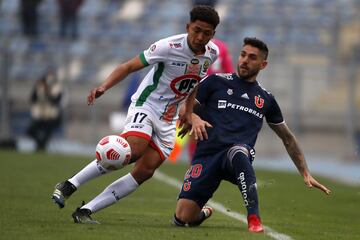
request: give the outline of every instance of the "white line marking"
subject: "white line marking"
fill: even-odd
[[[209,199],[208,205],[209,205],[217,211],[220,212],[225,215],[238,220],[242,222],[247,225],[247,219],[245,215],[236,212],[230,211],[228,211],[226,207],[220,203],[210,200]],[[178,180],[163,173],[158,170],[154,173],[154,178],[160,181],[176,188],[180,190],[182,186],[182,183]],[[294,239],[290,236],[277,232],[271,228],[267,226],[264,225],[265,233],[267,235],[277,240],[292,240]]]

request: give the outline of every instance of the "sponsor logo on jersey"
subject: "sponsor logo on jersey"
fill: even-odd
[[[170,65],[172,66],[183,67],[187,64],[184,62],[171,62]]]
[[[224,109],[228,108],[235,109],[241,111],[248,112],[248,113],[253,115],[261,119],[263,118],[263,114],[255,110],[248,107],[247,107],[240,105],[228,102],[225,100],[218,100],[218,109]]]
[[[255,97],[255,104],[258,108],[262,109],[260,108],[263,108],[264,104],[264,99],[260,97],[260,95],[256,96]]]
[[[232,95],[233,93],[233,89],[228,89],[227,92],[228,95]]]
[[[174,99],[170,100],[165,108],[161,118],[161,120],[165,121],[170,123],[178,113],[178,109],[180,102],[184,100],[189,93],[193,90],[200,81],[201,77],[197,75],[191,74],[186,74],[181,76],[174,79],[170,84],[170,86],[173,91],[176,95]]]
[[[170,48],[176,48],[174,49],[182,48],[182,44],[180,43],[169,43]]]
[[[225,109],[226,107],[227,101],[225,100],[218,100],[218,108],[221,109]]]
[[[193,65],[199,64],[200,61],[198,60],[200,59],[194,58],[191,60],[191,64],[195,64]]]
[[[249,99],[249,95],[248,97],[247,93],[245,93],[241,95],[241,98],[248,99]]]
[[[145,125],[143,124],[133,124],[129,127],[132,129],[140,129],[144,128]]]
[[[170,84],[171,89],[175,92],[175,94],[182,96],[186,96],[194,89],[196,85],[200,82],[201,78],[200,76],[192,74],[186,74],[184,75],[183,75],[174,79]]]

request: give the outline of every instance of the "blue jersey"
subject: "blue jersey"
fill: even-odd
[[[201,105],[201,111],[200,115],[202,119],[207,121],[214,127],[207,129],[209,139],[198,142],[194,158],[215,153],[230,147],[234,144],[246,144],[253,148],[255,144],[258,134],[262,127],[264,117],[269,124],[279,124],[284,122],[280,108],[273,95],[260,86],[257,81],[251,83],[247,82],[240,78],[235,74],[214,74],[201,81],[196,99]]]

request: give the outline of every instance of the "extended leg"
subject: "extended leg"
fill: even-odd
[[[247,210],[248,214],[248,228],[250,232],[263,232],[263,227],[262,227],[259,214],[258,199],[256,180],[255,173],[251,163],[252,158],[249,147],[242,145],[236,145],[229,149],[228,154],[228,160],[230,161],[230,165],[236,177],[236,182],[244,200],[244,204]]]
[[[135,191],[139,186],[142,183],[151,177],[156,169],[160,166],[163,161],[160,157],[159,153],[149,146],[144,155],[140,158],[137,161],[134,168],[131,172],[117,180],[111,184],[101,193],[88,203],[75,211],[72,215],[76,223],[89,223],[88,219],[81,218],[82,221],[78,221],[77,215],[79,214],[83,215],[85,211],[89,214],[88,215],[92,214],[117,202],[121,199],[125,197]]]
[[[56,203],[62,209],[65,205],[65,200],[71,196],[77,189],[78,187],[86,182],[99,176],[106,173],[110,172],[110,170],[107,170],[100,165],[98,163],[96,159],[90,163],[86,166],[79,172],[75,175],[69,179],[63,182],[56,184],[55,189],[52,195],[52,198],[55,204]]]
[[[99,164],[96,159],[95,159],[76,174],[69,179],[60,183],[56,184],[54,192],[52,196],[53,201],[62,209],[65,205],[65,200],[71,196],[81,185],[89,181],[102,175],[114,171],[106,169]],[[127,139],[131,147],[132,153],[132,160],[136,160],[140,156],[146,151],[144,150],[148,148],[148,140],[138,137],[130,137]]]

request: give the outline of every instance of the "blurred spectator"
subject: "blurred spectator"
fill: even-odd
[[[61,126],[62,118],[61,97],[62,99],[62,86],[57,80],[54,70],[48,70],[36,83],[32,91],[31,96],[31,114],[32,120],[28,129],[27,134],[34,139],[37,145],[37,150],[44,150],[53,132]]]
[[[131,97],[136,91],[142,79],[139,73],[136,72],[132,74],[131,79],[129,83],[126,91],[122,100],[121,107],[121,111],[126,112],[127,112],[129,105],[130,107],[131,101]]]
[[[21,0],[20,3],[20,11],[19,9],[23,34],[28,37],[36,37],[38,34],[38,7],[40,4],[42,0]]]
[[[60,19],[59,34],[61,38],[65,38],[69,36],[70,33],[72,39],[77,39],[78,35],[78,11],[83,2],[83,0],[58,0],[59,14]]]
[[[232,57],[225,42],[222,41],[218,39],[212,39],[212,40],[219,48],[219,56],[217,60],[212,64],[207,74],[210,75],[216,73],[231,73],[235,72],[232,61]]]

